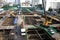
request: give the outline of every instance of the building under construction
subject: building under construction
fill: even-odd
[[[60,0],[56,0],[55,2],[55,0],[53,1],[49,0],[51,1],[47,0],[0,0],[0,40],[60,40],[60,5],[59,7],[60,3]]]

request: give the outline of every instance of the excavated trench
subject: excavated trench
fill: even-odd
[[[28,33],[27,31],[28,36],[28,40],[56,40],[50,36],[45,30],[38,28],[35,29],[28,29]]]

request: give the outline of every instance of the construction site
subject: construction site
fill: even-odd
[[[0,40],[60,40],[60,0],[0,0]]]

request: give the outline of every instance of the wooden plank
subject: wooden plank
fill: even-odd
[[[14,26],[0,26],[0,30],[7,29],[14,29],[16,27]]]
[[[49,15],[46,16],[55,20],[60,21],[60,20],[56,18]]]
[[[3,32],[0,32],[0,40],[4,40],[4,37]]]
[[[60,27],[60,24],[51,24],[53,25],[49,25],[49,26]]]

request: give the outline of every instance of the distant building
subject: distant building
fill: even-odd
[[[32,4],[33,6],[39,4],[39,0],[32,0]]]
[[[60,0],[46,0],[46,10],[47,10],[51,7],[53,9],[59,9],[60,7]]]
[[[21,5],[21,7],[31,7],[29,2],[22,2]]]
[[[0,0],[0,9],[3,5],[3,2],[6,0]]]
[[[25,0],[25,2],[30,2],[30,0]]]

